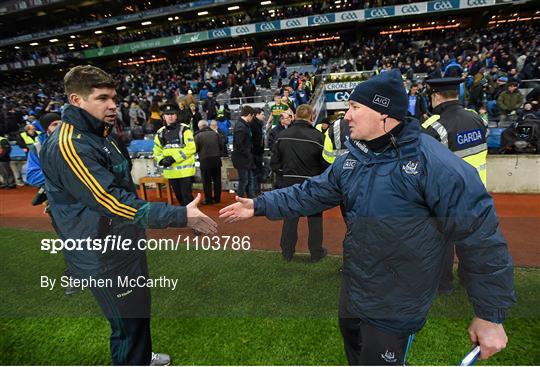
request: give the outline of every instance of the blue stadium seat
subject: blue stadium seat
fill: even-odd
[[[129,151],[131,157],[134,158],[138,157],[142,155],[147,155],[152,154],[153,150],[154,142],[153,140],[138,139],[140,140],[133,140],[128,147],[128,151]]]
[[[13,144],[11,145],[11,149],[10,156],[11,160],[16,161],[22,161],[26,160],[26,155],[24,151],[19,145]]]
[[[505,128],[489,128],[489,133],[487,137],[487,143],[488,149],[497,149],[501,148],[501,135]]]

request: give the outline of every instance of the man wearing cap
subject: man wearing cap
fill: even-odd
[[[407,119],[407,95],[398,71],[388,71],[358,85],[351,94],[349,109],[345,116],[350,125],[350,140],[345,143],[350,152],[339,157],[323,174],[306,180],[302,184],[267,192],[254,199],[237,198],[238,202],[220,210],[220,217],[231,222],[264,215],[273,220],[317,213],[344,202],[347,227],[344,243],[343,268],[339,318],[348,362],[353,365],[403,365],[414,334],[423,327],[430,307],[436,295],[446,248],[455,243],[462,266],[461,276],[476,314],[468,328],[472,344],[480,344],[482,360],[505,348],[507,338],[502,324],[508,308],[515,302],[513,287],[513,267],[505,240],[500,231],[492,200],[474,169],[427,134],[422,134],[418,121]]]
[[[486,186],[486,168],[487,148],[486,137],[487,127],[483,119],[474,111],[465,109],[458,100],[459,89],[462,78],[444,78],[438,79],[426,80],[431,89],[431,100],[433,108],[433,115],[426,120],[422,125],[424,132],[432,136],[457,155],[476,169],[482,182]],[[449,246],[445,261],[439,289],[439,293],[450,294],[453,290],[453,273],[454,251],[453,246]]]
[[[192,182],[196,171],[195,164],[195,159],[196,147],[192,131],[189,125],[178,121],[178,107],[174,104],[167,104],[162,107],[163,117],[165,125],[157,131],[154,140],[154,146],[153,151],[155,161],[164,168],[164,177],[168,179],[181,206],[185,206],[193,200],[192,191]]]

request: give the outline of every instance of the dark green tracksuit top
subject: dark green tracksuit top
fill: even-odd
[[[104,137],[104,123],[78,107],[67,105],[62,115],[62,124],[47,140],[42,148],[40,157],[45,177],[45,184],[52,214],[61,239],[102,239],[109,235],[122,236],[123,239],[131,239],[134,249],[138,240],[145,237],[145,228],[185,227],[187,223],[186,207],[169,206],[165,203],[147,202],[139,199],[130,173],[128,163],[116,145],[110,138]],[[128,251],[96,251],[86,248],[86,242],[83,250],[63,251],[69,266],[76,275],[107,274],[144,256],[144,252],[137,249]]]

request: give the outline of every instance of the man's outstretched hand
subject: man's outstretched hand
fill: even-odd
[[[187,218],[188,216],[187,226],[195,230],[204,234],[215,234],[217,231],[217,223],[197,208],[200,202],[202,197],[200,192],[193,201],[186,206],[187,210]]]
[[[226,223],[230,223],[242,220],[248,219],[254,216],[254,201],[251,199],[241,198],[237,196],[235,198],[237,202],[228,206],[224,208],[219,211],[220,218],[224,219]]]
[[[480,345],[480,351],[481,353],[479,359],[484,360],[505,348],[508,341],[508,338],[502,324],[497,324],[475,317],[471,322],[468,330],[470,338],[473,344]]]

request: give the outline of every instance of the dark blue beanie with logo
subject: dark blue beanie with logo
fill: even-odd
[[[357,102],[383,114],[385,114],[399,121],[405,121],[408,110],[408,97],[400,72],[396,70],[393,70],[384,72],[369,79],[357,85],[350,96],[349,100]]]

